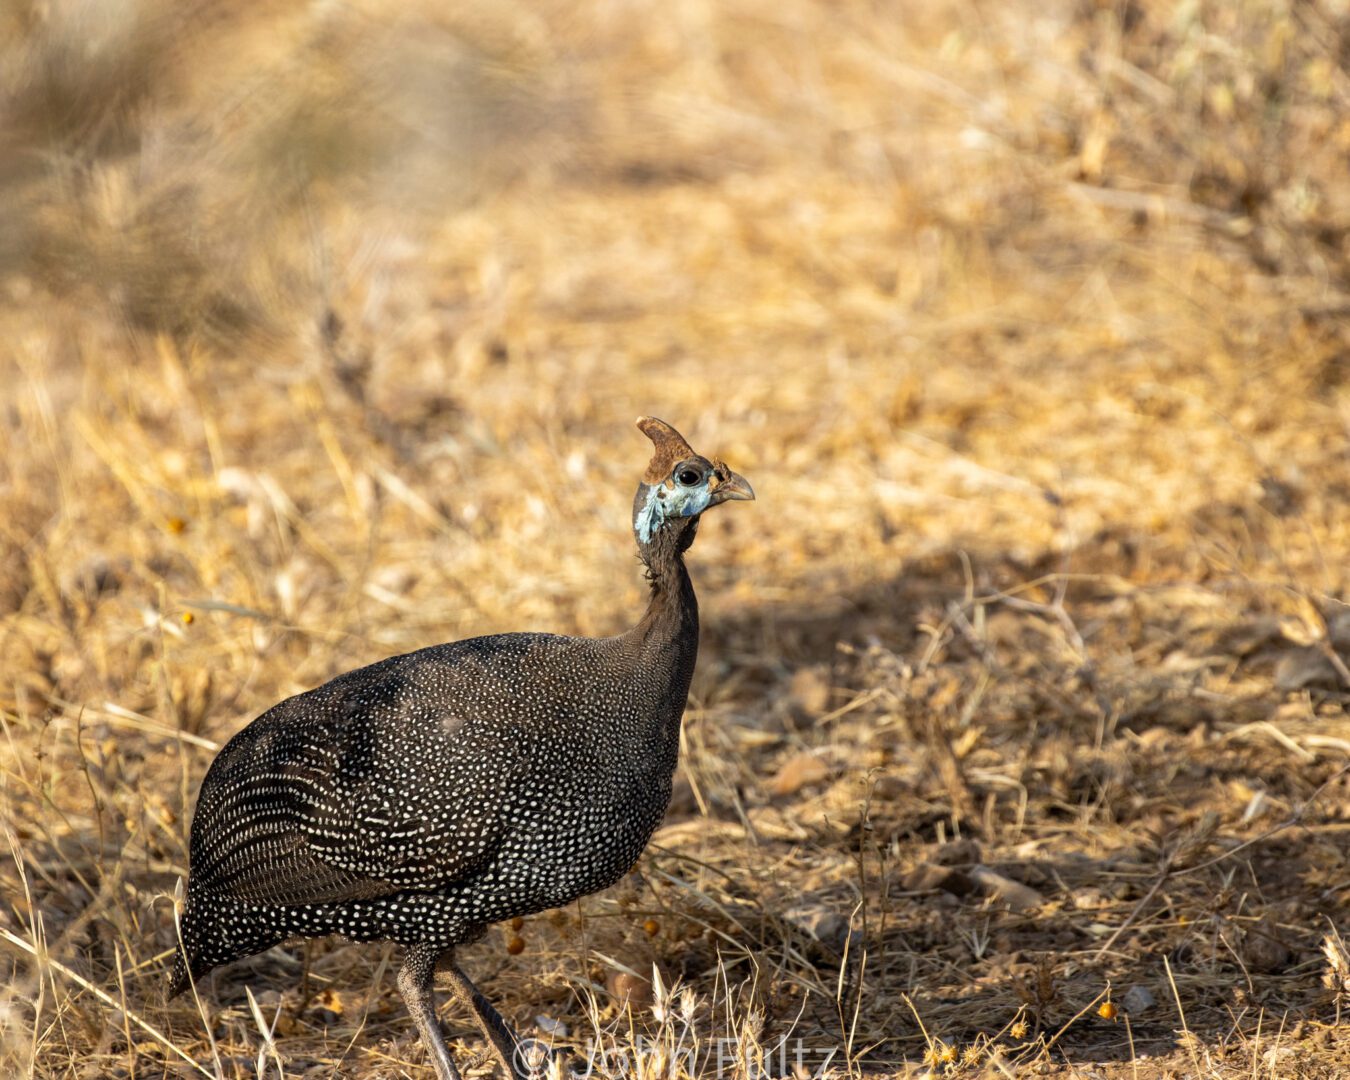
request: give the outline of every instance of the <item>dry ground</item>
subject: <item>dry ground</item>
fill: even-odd
[[[11,857],[0,871],[0,1072],[7,1076],[116,1077],[430,1077],[392,986],[393,950],[325,942],[279,950],[213,976],[197,1002],[161,1000],[194,791],[216,747],[271,702],[386,654],[477,633],[525,628],[604,635],[634,620],[644,596],[625,523],[646,448],[630,418],[656,413],[752,479],[760,501],[710,515],[691,558],[707,628],[670,818],[631,880],[572,908],[497,931],[467,952],[467,966],[524,1033],[612,1051],[701,1050],[685,1071],[717,1075],[716,1040],[734,1035],[782,1076],[778,1045],[849,1074],[1333,1077],[1350,1070],[1339,934],[1350,932],[1350,185],[1350,15],[1339,0],[1028,3],[757,0],[481,5],[447,17],[437,6],[87,3],[10,4],[0,18],[0,387],[0,808]],[[651,966],[691,993],[651,1009]],[[464,1054],[478,1045],[463,1017],[446,1012]]]

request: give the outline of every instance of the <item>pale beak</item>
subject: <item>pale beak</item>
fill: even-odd
[[[715,476],[716,484],[710,491],[710,505],[716,505],[726,501],[737,500],[753,501],[756,497],[748,481],[738,474],[728,470],[724,476],[720,472]]]

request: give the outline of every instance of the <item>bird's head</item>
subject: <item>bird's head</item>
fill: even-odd
[[[711,507],[730,500],[752,500],[756,497],[749,483],[718,460],[710,460],[695,452],[675,429],[656,417],[638,417],[637,426],[654,443],[654,453],[635,495],[633,518],[634,531],[640,544],[650,544],[664,530],[677,530],[684,541],[679,547],[687,547],[700,514]]]

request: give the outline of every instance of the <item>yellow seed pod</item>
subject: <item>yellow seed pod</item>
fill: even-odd
[[[509,955],[516,956],[523,952],[525,945],[523,939],[518,936],[513,935],[508,940],[506,944],[506,949]]]
[[[193,612],[189,611],[183,613],[181,617],[184,624],[191,625],[195,620],[195,616]]]
[[[1010,1033],[1015,1039],[1021,1040],[1025,1039],[1028,1033],[1028,1026],[1025,1021],[1020,1019],[1011,1026]]]
[[[524,919],[520,916],[515,916],[510,919],[509,924],[511,930],[518,933],[524,927]]]
[[[660,924],[655,918],[648,918],[643,924],[643,929],[648,936],[654,936],[660,931]]]
[[[1107,1020],[1114,1020],[1118,1014],[1118,1008],[1109,1000],[1105,1000],[1099,1007],[1097,1011],[1098,1015]]]

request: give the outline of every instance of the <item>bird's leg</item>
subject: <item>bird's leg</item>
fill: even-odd
[[[444,950],[431,944],[421,943],[409,947],[397,978],[397,984],[427,1052],[431,1059],[439,1080],[461,1080],[460,1074],[452,1059],[435,1012],[433,985],[437,959]]]
[[[482,1031],[508,1080],[514,1080],[525,1075],[523,1062],[519,1060],[519,1045],[515,1036],[499,1013],[474,985],[454,960],[453,952],[447,952],[441,957],[438,969],[442,980],[454,995],[469,1011]]]

